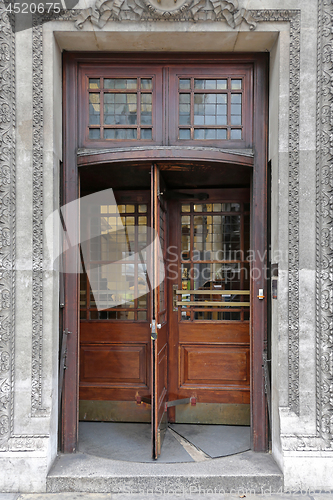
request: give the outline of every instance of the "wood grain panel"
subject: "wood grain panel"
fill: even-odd
[[[184,343],[188,342],[193,343],[202,343],[200,342],[209,343],[238,343],[249,344],[250,340],[249,327],[249,322],[238,323],[234,321],[228,322],[207,322],[203,323],[195,322],[179,322],[179,342]]]
[[[116,322],[106,321],[81,321],[80,326],[80,343],[100,343],[121,342],[119,343],[132,342],[136,343],[143,342],[150,342],[150,332],[149,323],[144,323],[136,322],[134,327],[134,322],[120,321]]]
[[[196,385],[186,384],[179,388],[178,395],[179,399],[195,396],[197,400],[197,403],[210,403],[212,402],[220,404],[250,404],[250,388],[248,387],[228,386],[223,386],[223,387],[216,385],[210,386],[206,384],[201,385],[197,384]],[[172,411],[172,408],[168,409]]]
[[[148,387],[142,384],[129,384],[124,388],[124,383],[122,387],[112,387],[100,384],[87,383],[84,385],[80,383],[80,389],[79,394],[80,400],[119,401],[129,401],[136,402],[136,398],[138,395],[142,397],[150,397],[150,391]],[[122,418],[120,415],[120,420]]]
[[[210,346],[197,345],[185,346],[181,345],[179,350],[180,358],[180,382],[181,386],[188,385],[194,385],[198,386],[203,385],[207,387],[212,386],[229,386],[233,385],[242,386],[249,385],[250,368],[249,361],[249,348],[217,346],[212,347]]]
[[[81,383],[96,383],[117,386],[122,386],[125,384],[142,384],[146,385],[147,345],[118,345],[120,344],[98,345],[86,344],[81,346]]]

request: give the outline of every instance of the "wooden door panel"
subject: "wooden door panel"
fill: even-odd
[[[125,385],[143,385],[147,388],[147,372],[146,368],[147,360],[147,353],[148,349],[147,345],[109,344],[103,344],[102,346],[98,345],[81,345],[81,383],[82,387],[86,383],[93,383],[104,384],[110,386],[124,387]]]
[[[232,343],[249,344],[250,340],[249,329],[249,322],[235,324],[235,322],[223,323],[223,327],[220,323],[200,323],[190,324],[186,322],[180,322],[179,327],[179,343],[185,343],[189,342],[194,343]]]
[[[180,345],[179,349],[180,379],[180,389],[187,386],[196,387],[202,387],[222,390],[226,385],[231,386],[248,386],[249,382],[250,369],[249,360],[249,348],[234,346],[235,347],[216,345],[212,346],[206,345]]]
[[[167,399],[167,359],[168,361],[167,354],[167,344],[165,343],[162,347],[158,353],[158,375],[157,379],[158,389],[158,409],[157,413],[158,417],[158,422],[160,422],[162,418],[165,411],[165,402]],[[162,329],[167,330],[167,325]]]
[[[80,309],[81,314],[80,331],[80,400],[90,401],[121,402],[128,401],[134,405],[134,410],[139,411],[140,405],[136,405],[137,398],[151,396],[150,345],[150,335],[148,301],[149,294],[148,287],[144,289],[146,299],[144,300],[136,292],[142,289],[141,277],[145,265],[138,256],[140,251],[148,244],[149,198],[145,192],[123,192],[114,192],[117,203],[117,209],[108,203],[109,193],[104,193],[95,205],[86,210],[82,219],[82,233],[86,238],[88,262],[84,262],[87,270],[91,267],[96,273],[90,275],[96,293],[104,296],[104,309],[99,311],[95,297],[91,292],[88,271],[86,279],[82,281]],[[107,265],[117,260],[121,261],[116,271],[109,274]],[[117,227],[117,231],[105,232],[105,227]],[[129,299],[119,304],[119,297]],[[125,264],[120,259],[127,255]],[[134,417],[135,411],[131,413],[132,422]],[[119,415],[119,420],[124,420],[123,415]],[[118,418],[113,412],[113,420]]]
[[[211,386],[201,387],[197,385],[194,387],[178,389],[177,395],[177,399],[189,398],[194,396],[197,400],[197,404],[199,407],[202,403],[235,405],[250,404],[250,388],[241,388],[236,386],[226,387],[220,390],[216,390]],[[195,407],[193,407],[193,412],[195,411]],[[235,419],[238,417],[235,414]],[[212,421],[211,421],[211,423],[217,423]],[[169,421],[171,421],[170,417]]]
[[[100,383],[98,384],[91,383],[83,386],[80,385],[79,396],[80,394],[80,400],[87,401],[95,401],[118,402],[123,401],[132,403],[140,412],[140,404],[136,404],[137,397],[144,398],[150,398],[150,389],[143,385],[134,385],[131,387],[109,387]],[[125,421],[122,415],[119,415],[119,421]],[[118,421],[116,414],[112,419],[114,421]],[[121,412],[121,407],[119,409]]]
[[[133,322],[112,322],[102,321],[92,322],[81,321],[81,343],[98,343],[123,342],[121,343],[132,342],[137,343],[142,342],[147,343],[150,339],[150,331],[148,323],[135,322],[135,327]]]
[[[178,249],[178,259],[173,259],[177,251],[173,251],[171,264],[180,270],[177,277],[169,280],[169,297],[175,298],[172,310],[170,304],[169,367],[169,399],[181,399],[195,396],[199,405],[204,403],[227,405],[248,405],[250,401],[250,356],[249,281],[243,268],[245,257],[228,258],[229,254],[219,260],[208,255],[220,248],[222,256],[224,247],[213,246],[212,242],[225,241],[236,241],[230,232],[232,224],[237,223],[238,233],[233,233],[239,243],[237,249],[240,255],[245,255],[248,248],[249,190],[245,189],[214,189],[205,191],[209,197],[206,202],[196,201],[196,190],[186,190],[186,194],[194,196],[194,201],[187,199],[171,204],[169,216],[172,227],[169,244]],[[218,278],[211,271],[211,277],[200,283],[193,270],[199,273],[213,268],[215,261],[220,267],[233,265],[236,260],[241,270],[238,278],[233,281],[223,275]],[[177,409],[169,412],[171,421],[176,418]],[[174,297],[174,289],[178,291],[177,298]],[[214,237],[221,233],[220,239]],[[208,257],[203,257],[206,250]],[[242,303],[238,307],[236,301]]]

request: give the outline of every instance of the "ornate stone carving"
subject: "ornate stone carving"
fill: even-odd
[[[14,355],[15,303],[15,274],[14,270],[15,254],[15,141],[14,137],[15,123],[15,39],[11,28],[11,24],[5,9],[5,4],[1,2],[0,7],[0,450],[6,448],[8,439],[13,429],[13,415]]]
[[[260,11],[250,11],[251,16],[258,22],[263,21],[282,21],[290,23],[290,75],[289,79],[290,87],[289,112],[289,188],[288,205],[289,209],[288,232],[288,355],[288,406],[294,413],[299,414],[299,131],[300,113],[299,104],[300,82],[300,10],[262,10]]]
[[[332,29],[333,11],[333,4],[331,0],[319,0],[318,25],[318,34],[317,113],[317,147],[316,218],[317,222],[316,245],[316,329],[317,351],[317,429],[328,449],[332,449],[333,425],[333,288],[333,89],[333,33]]]
[[[288,390],[289,408],[298,415],[299,413],[299,136],[300,114],[299,104],[300,86],[300,14],[290,17],[290,70],[289,81],[290,87],[289,110],[289,187],[288,210],[289,215],[288,219],[288,281],[289,285],[288,296],[288,344],[289,348],[288,367]]]
[[[43,46],[42,26],[39,18],[34,16],[33,20],[32,37],[32,44],[33,86],[32,90],[33,98],[33,157],[32,161],[33,171],[33,213],[32,217],[33,231],[32,272],[32,343],[31,400],[32,416],[40,416],[40,411],[43,411],[42,404],[42,352],[43,330],[43,58],[42,54]]]
[[[85,21],[89,19],[91,23],[101,29],[108,21],[155,21],[159,20],[182,21],[190,21],[194,22],[203,21],[226,21],[230,27],[235,28],[244,21],[249,25],[250,29],[256,29],[256,24],[249,12],[244,8],[239,8],[238,0],[126,0],[96,0],[94,7],[83,10],[78,17],[75,25],[78,29],[82,28]]]
[[[333,370],[332,363],[333,341],[333,180],[333,94],[331,90],[333,86],[333,34],[331,28],[333,9],[332,0],[319,0],[318,88],[317,133],[317,302],[317,412],[318,434],[314,436],[283,436],[283,448],[290,450],[331,449],[333,429]],[[142,0],[134,1],[109,0],[111,2],[97,2],[94,9],[82,13],[77,21],[78,28],[89,18],[93,24],[99,26],[108,20],[156,20],[161,19],[198,21],[203,20],[225,20],[234,28],[248,15],[254,29],[256,21],[277,21],[290,22],[291,45],[290,49],[291,69],[290,81],[289,180],[289,270],[289,407],[295,414],[299,412],[298,379],[299,375],[298,354],[299,350],[298,263],[295,259],[298,248],[298,208],[299,138],[299,12],[290,10],[240,11],[236,2],[218,2],[218,7],[208,0],[209,9],[197,4],[198,10],[193,10],[194,2],[190,2],[184,11],[180,9],[187,3],[177,0],[179,11],[173,15],[161,14]],[[33,449],[30,437],[13,436],[14,342],[15,275],[13,271],[15,256],[15,152],[13,145],[15,121],[15,54],[14,39],[7,16],[4,11],[4,3],[0,4],[0,244],[0,450]],[[37,235],[41,235],[42,199],[37,197],[42,193],[42,176],[35,180],[35,175],[42,174],[42,100],[37,103],[38,87],[42,90],[42,74],[34,69],[42,69],[42,40],[40,28],[36,25],[33,32],[34,72],[34,154],[33,166],[34,170],[34,269],[36,290],[41,292],[42,249]],[[41,313],[42,295],[38,295],[34,306],[33,357],[36,361],[32,376],[33,388],[31,402],[34,416],[42,409],[40,376],[41,364]],[[231,16],[227,21],[225,7],[229,4],[236,8],[228,11]],[[141,5],[142,13],[135,12],[134,5]],[[64,15],[61,19],[71,19],[75,15],[71,11],[69,16]]]

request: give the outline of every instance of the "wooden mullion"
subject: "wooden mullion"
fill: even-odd
[[[125,124],[121,125],[107,125],[103,127],[106,129],[137,129],[137,126],[135,125],[128,125]],[[93,127],[88,127],[91,128]],[[149,128],[151,128],[150,126]]]
[[[190,88],[191,86],[190,95],[190,132],[191,140],[194,140],[194,77],[191,78]]]
[[[141,138],[141,97],[142,93],[141,88],[141,78],[138,78],[137,80],[139,84],[138,86],[137,84],[137,123],[136,127],[137,131],[137,140],[140,140]]]
[[[139,215],[138,214],[138,205],[136,202],[135,207],[136,211],[135,218],[135,228],[134,235],[135,251],[134,258],[135,256],[134,263],[134,304],[135,316],[135,320],[137,320],[138,302],[138,263],[139,265],[138,256],[138,234],[139,236],[138,219]]]

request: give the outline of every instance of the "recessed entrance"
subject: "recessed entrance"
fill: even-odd
[[[104,183],[99,185],[94,167],[81,169],[80,184],[82,197],[101,187],[112,187],[117,205],[113,204],[109,190],[100,191],[97,199],[81,210],[81,236],[85,273],[81,274],[80,301],[80,392],[79,418],[83,421],[151,423],[155,459],[160,455],[163,439],[168,423],[177,425],[169,432],[182,432],[186,427],[177,424],[214,424],[250,426],[250,264],[249,260],[250,230],[250,172],[234,167],[234,177],[238,173],[238,185],[231,187],[231,176],[226,177],[227,165],[174,163],[104,166]],[[244,434],[243,450],[248,448],[249,436],[241,427],[234,435]],[[234,450],[232,446],[220,450],[221,454]],[[160,256],[154,247],[159,244]],[[230,436],[234,428],[229,427]]]
[[[64,323],[75,334],[68,337],[67,369],[64,377],[62,441],[65,452],[76,449],[78,401],[80,418],[87,421],[151,422],[153,458],[159,457],[167,424],[251,424],[252,448],[258,451],[266,450],[267,434],[262,358],[265,347],[265,306],[264,289],[266,202],[266,70],[265,57],[247,55],[235,60],[219,58],[182,57],[161,63],[157,56],[150,57],[145,67],[138,58],[98,55],[97,59],[86,55],[74,54],[65,56],[65,139],[64,204],[79,197],[112,188],[116,201],[116,209],[104,199],[82,218],[81,232],[86,243],[80,291],[77,278],[65,274],[65,300]],[[116,215],[121,223],[121,230],[103,232],[103,225],[112,226]],[[96,231],[105,235],[97,244],[94,240]],[[115,262],[118,267],[111,273],[107,271]],[[80,322],[75,308],[80,301]],[[251,266],[246,254],[250,247]],[[258,271],[255,277],[251,273],[252,267]]]

